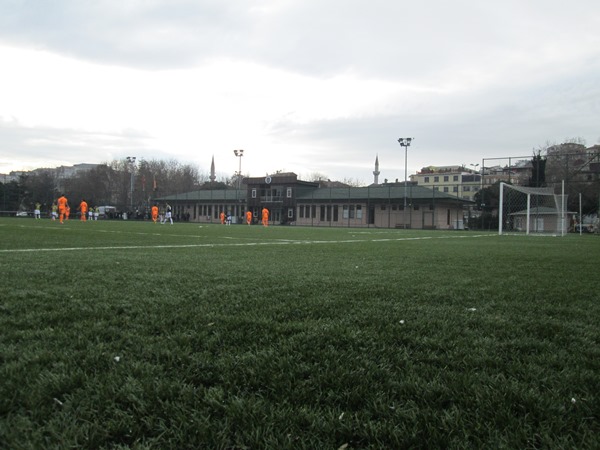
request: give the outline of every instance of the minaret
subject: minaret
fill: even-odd
[[[210,176],[209,178],[212,185],[214,183],[216,179],[215,170],[214,159],[214,155],[213,154],[211,165]]]
[[[379,166],[378,155],[376,156],[375,165],[375,170],[373,171],[374,179],[374,185],[378,185],[379,184],[378,179],[379,174],[380,176]]]

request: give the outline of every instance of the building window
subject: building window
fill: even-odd
[[[444,176],[443,179],[444,177],[444,182],[448,182],[449,180],[449,176]]]
[[[447,193],[448,191],[449,193],[449,188],[448,187],[444,187],[443,190],[443,192]]]
[[[251,193],[252,198],[256,198],[257,196],[257,191],[256,189],[252,189],[252,195]]]
[[[439,176],[434,176],[434,182],[439,182]]]
[[[458,192],[458,186],[454,186],[453,188],[453,192]]]
[[[325,217],[326,211],[325,205],[321,205],[320,208],[320,221],[325,221]]]
[[[343,219],[348,219],[349,217],[349,209],[348,205],[343,205]]]
[[[292,219],[293,217],[293,208],[289,208],[288,211],[288,218]]]
[[[334,205],[333,208],[333,221],[336,222],[338,221],[338,216],[339,212],[338,209],[338,205]]]
[[[287,188],[286,193],[286,197],[288,198],[292,198],[292,188]]]
[[[314,218],[316,218],[316,205],[312,205],[311,208],[311,216]]]
[[[459,178],[458,175],[454,175],[453,177],[453,181],[459,181],[458,178]]]
[[[360,205],[356,205],[356,218],[358,219],[362,219],[362,206]]]
[[[304,218],[304,207],[305,206],[301,205],[298,207],[299,211],[299,218]]]
[[[425,176],[427,177],[424,177],[424,183],[429,183],[430,176],[429,178],[429,176]]]
[[[355,217],[355,206],[353,205],[349,205],[349,217],[350,219],[354,219]]]
[[[276,188],[275,187],[271,188],[261,189],[260,195],[262,201],[268,202],[281,201],[283,198],[283,189],[281,188]]]

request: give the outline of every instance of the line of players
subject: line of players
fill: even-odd
[[[70,207],[68,200],[63,193],[58,199],[56,203],[53,203],[51,210],[51,219],[56,221],[57,217],[62,225],[67,220],[69,220],[70,215]],[[80,220],[84,222],[88,220],[97,220],[98,218],[99,212],[97,208],[89,207],[88,203],[83,198],[77,209],[80,211]],[[39,213],[38,204],[36,204],[36,209],[34,213],[36,218],[39,218]]]
[[[58,218],[61,224],[68,220],[70,215],[70,206],[66,197],[63,193],[52,206],[52,221]],[[80,213],[80,220],[84,222],[88,220],[98,220],[99,213],[98,208],[89,207],[88,203],[83,198],[77,209]],[[151,217],[154,223],[160,222],[162,225],[168,222],[173,226],[172,209],[168,203],[166,206],[165,215],[159,218],[159,209],[156,204],[151,207]],[[263,208],[261,212],[262,218],[262,225],[267,227],[269,219],[269,212],[267,208]],[[232,219],[230,214],[225,215],[222,211],[220,217],[221,224],[227,225],[231,225]],[[41,218],[40,209],[41,205],[37,202],[33,217],[37,219]],[[252,224],[253,215],[251,211],[247,211],[245,216],[248,225]]]
[[[226,215],[222,210],[219,215],[221,224],[226,225],[231,225],[232,221],[232,217],[230,213]],[[267,208],[263,208],[261,212],[262,218],[262,225],[266,227],[268,226],[269,218],[269,212]],[[253,218],[253,212],[249,210],[245,213],[245,217],[247,225],[251,225]]]

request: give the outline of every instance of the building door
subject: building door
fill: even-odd
[[[282,215],[280,207],[276,209],[273,209],[272,213],[272,217],[270,217],[270,220],[272,223],[279,224],[281,223],[281,218],[282,220],[281,213]]]
[[[534,220],[535,227],[534,232],[543,232],[544,230],[544,218],[542,217],[536,217]]]
[[[432,210],[426,210],[428,211],[423,211],[423,229],[434,229],[434,211]]]

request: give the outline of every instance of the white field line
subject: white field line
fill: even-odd
[[[488,234],[484,235],[466,235],[444,236],[409,237],[399,238],[390,238],[368,239],[361,240],[355,239],[331,240],[280,240],[238,243],[217,243],[195,244],[144,245],[107,246],[91,247],[74,247],[52,248],[14,249],[6,249],[0,250],[0,253],[21,253],[44,252],[59,252],[89,250],[106,250],[155,249],[192,248],[231,247],[257,246],[280,245],[307,245],[330,244],[365,243],[366,242],[389,242],[412,241],[436,239],[478,238],[483,237],[488,237],[493,235]]]
[[[97,229],[93,231],[97,233],[125,234],[151,236],[165,236],[193,238],[206,238],[207,236],[200,235],[178,234],[174,234],[155,232],[145,232],[127,231],[117,230]],[[62,231],[70,231],[74,228],[70,228],[67,223],[65,226],[59,225],[37,226],[21,225],[17,225],[14,227],[20,228],[56,230]],[[8,226],[10,225],[4,224],[0,224],[0,227]]]

